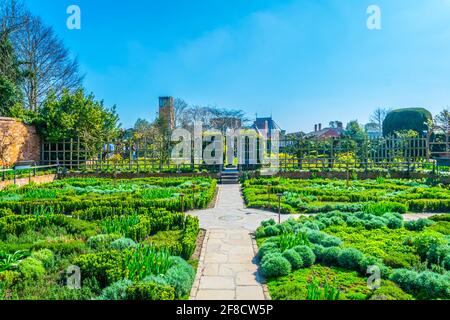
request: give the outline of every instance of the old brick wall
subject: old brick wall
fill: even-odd
[[[34,126],[28,125],[11,118],[0,117],[0,165],[8,167],[19,161],[28,160],[40,161],[40,139]]]

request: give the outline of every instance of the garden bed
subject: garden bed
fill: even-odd
[[[256,233],[259,251],[261,273],[266,278],[271,297],[276,300],[419,300],[450,299],[450,214],[414,221],[404,222],[401,215],[392,213],[378,214],[331,212],[291,220],[278,225],[272,220],[264,222]]]
[[[248,207],[278,211],[281,199],[281,213],[309,213],[330,212],[336,210],[347,212],[355,212],[362,211],[370,213],[396,212],[400,213],[413,212],[424,212],[435,213],[450,212],[450,187],[425,180],[404,180],[380,178],[373,180],[353,180],[347,181],[341,180],[319,179],[303,180],[279,178],[258,178],[245,181],[243,185],[243,193],[245,201]]]
[[[31,185],[20,188],[12,186],[0,192],[0,299],[87,300],[95,299],[108,300],[162,300],[187,299],[195,276],[197,247],[202,238],[198,219],[179,212],[182,205],[181,194],[185,194],[184,203],[185,208],[206,208],[212,200],[216,187],[216,181],[206,178],[178,178],[172,179],[148,178],[129,180],[92,179],[69,179],[43,185]],[[74,290],[69,286],[78,283],[69,273],[79,267],[81,288]]]

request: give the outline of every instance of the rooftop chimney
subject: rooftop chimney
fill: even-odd
[[[314,132],[317,132],[318,131],[318,127],[317,123],[314,127]]]
[[[322,126],[321,122],[318,126],[318,130],[321,131],[322,130]]]

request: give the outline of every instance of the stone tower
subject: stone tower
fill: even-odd
[[[174,129],[175,125],[174,101],[174,97],[159,97],[159,118],[164,120],[170,130]]]

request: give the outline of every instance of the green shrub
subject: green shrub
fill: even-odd
[[[338,246],[342,244],[342,242],[339,238],[332,236],[320,231],[312,230],[307,232],[307,236],[309,241],[312,243],[320,245],[326,247],[333,247]]]
[[[324,249],[320,258],[320,261],[324,264],[328,266],[334,266],[338,265],[338,255],[339,257],[341,251],[343,250],[338,247],[329,247]]]
[[[425,227],[431,226],[433,223],[434,222],[428,219],[418,219],[420,220],[413,221],[409,221],[405,223],[405,227],[407,230],[414,231],[422,231],[426,228]]]
[[[261,224],[262,228],[263,227],[273,226],[277,224],[276,223],[274,219],[270,219],[270,220],[263,221]]]
[[[282,253],[272,253],[264,256],[261,263],[261,273],[264,277],[269,278],[273,278],[281,276],[287,276],[291,271],[291,265],[287,259],[283,257]]]
[[[97,280],[102,288],[123,278],[125,274],[125,271],[123,266],[124,262],[124,254],[118,251],[107,251],[109,252],[104,252],[88,254],[78,256],[73,259],[73,264],[79,267],[83,279],[94,278]]]
[[[293,249],[289,249],[282,254],[285,259],[288,260],[291,265],[293,271],[301,268],[304,266],[304,263],[300,255]]]
[[[188,295],[190,291],[195,278],[195,272],[191,265],[190,265],[183,259],[179,257],[171,257],[170,261],[172,265],[166,273],[165,278],[168,284],[175,288],[175,298],[180,299]]]
[[[120,238],[110,243],[112,244],[110,244],[111,249],[115,250],[119,250],[121,251],[126,249],[133,248],[137,246],[136,242],[129,238]]]
[[[420,299],[425,299],[450,298],[450,281],[448,277],[429,271],[418,273],[418,272],[405,269],[396,269],[391,276],[391,280],[400,286],[404,290],[413,294]]]
[[[276,243],[267,241],[259,248],[258,255],[261,259],[262,258],[267,254],[271,253],[280,252],[279,246]]]
[[[391,229],[399,229],[403,227],[403,219],[400,215],[392,213],[388,213],[384,215],[383,214],[383,218],[387,219],[387,227]]]
[[[316,257],[313,251],[310,247],[303,245],[299,246],[294,247],[294,249],[300,256],[303,262],[303,267],[308,267],[312,266],[315,262],[316,261]]]
[[[383,219],[379,217],[373,217],[373,218],[364,222],[365,228],[369,230],[380,229],[386,226],[386,221]]]
[[[446,256],[443,261],[443,266],[446,270],[450,271],[450,256]]]
[[[127,300],[175,300],[175,289],[168,285],[163,285],[152,282],[140,282],[133,284],[126,289]]]
[[[88,246],[94,249],[103,249],[109,247],[112,242],[122,237],[121,236],[120,234],[101,234],[89,238],[87,242]]]
[[[337,258],[338,264],[340,266],[347,269],[352,270],[358,270],[364,257],[364,254],[358,250],[353,248],[348,248],[341,250]]]
[[[25,280],[31,280],[36,281],[42,278],[45,274],[45,269],[43,263],[39,260],[35,258],[29,257],[19,262],[18,266],[18,270],[22,276]]]
[[[432,244],[427,254],[427,261],[430,263],[435,264],[439,264],[443,263],[443,262],[447,256],[450,256],[450,245],[444,245]]]
[[[127,290],[132,284],[131,280],[124,279],[114,283],[108,287],[104,289],[98,299],[101,300],[126,300],[127,298]]]
[[[280,234],[280,230],[275,226],[271,225],[264,228],[264,232],[265,236],[269,237],[274,236],[278,236]]]
[[[14,215],[14,214],[11,209],[5,208],[0,208],[0,218],[7,217],[5,216],[10,216]]]
[[[54,266],[55,262],[55,257],[52,251],[48,249],[41,249],[43,250],[36,251],[32,253],[31,257],[32,257],[42,262],[44,267],[46,268],[50,268]]]

